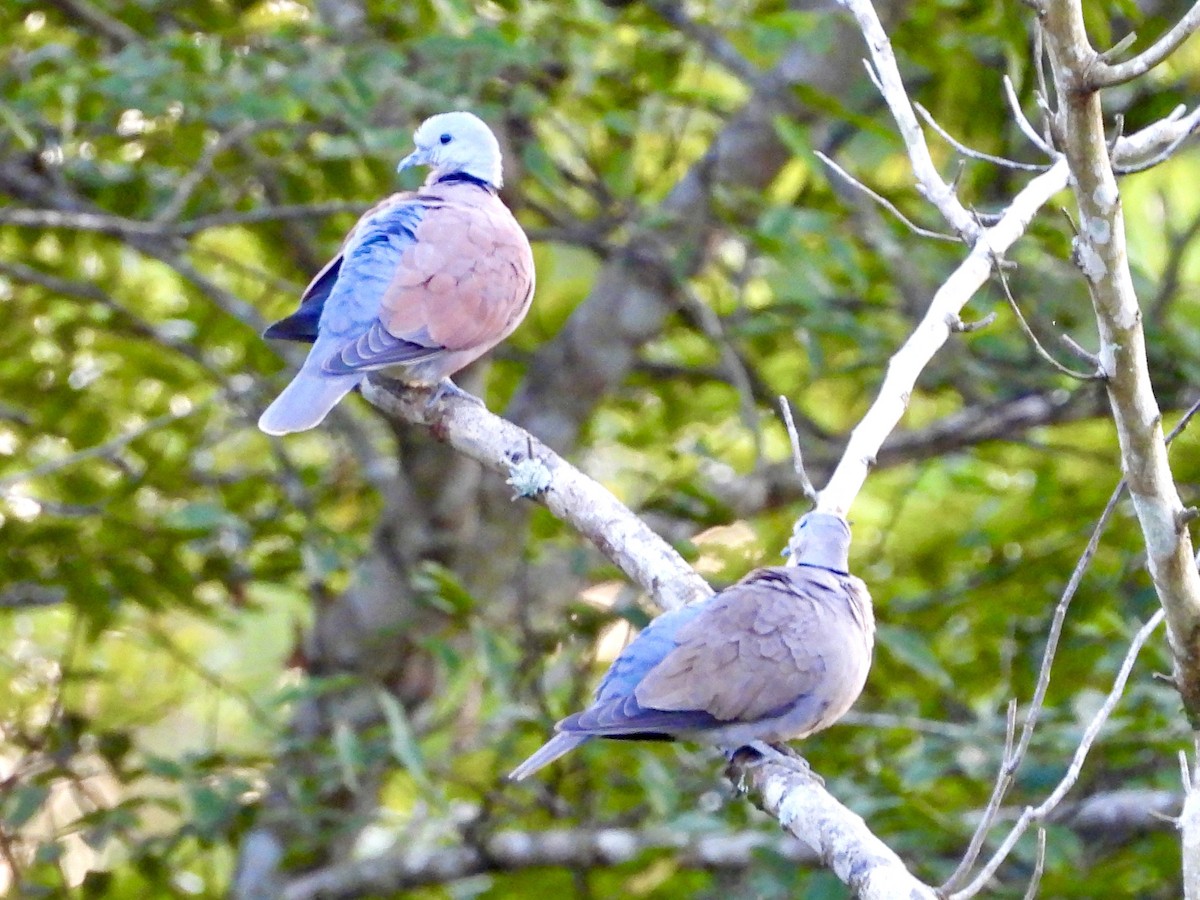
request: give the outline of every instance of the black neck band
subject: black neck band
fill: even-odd
[[[469,183],[488,191],[492,193],[496,193],[496,188],[488,182],[482,179],[461,171],[447,174],[438,179],[434,184]]]

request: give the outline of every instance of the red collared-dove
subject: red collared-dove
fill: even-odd
[[[464,111],[431,116],[414,133],[415,150],[398,166],[429,165],[430,175],[419,192],[394,194],[366,213],[349,234],[339,252],[304,291],[299,311],[266,329],[265,336],[314,343],[301,371],[261,416],[258,426],[268,434],[278,435],[312,428],[372,370],[391,369],[406,383],[452,387],[446,379],[510,335],[526,314],[534,291],[534,265],[529,243],[518,223],[496,194],[502,182],[500,150],[495,136],[479,118]]]
[[[808,736],[831,725],[846,713],[862,691],[871,662],[874,628],[871,599],[864,583],[848,573],[849,527],[841,517],[810,512],[801,522],[795,565],[759,569],[712,598],[659,616],[620,654],[601,681],[594,703],[586,710],[561,720],[556,735],[509,775],[519,781],[592,738],[689,740],[719,746],[731,754],[746,745],[775,758],[781,752],[769,744]]]

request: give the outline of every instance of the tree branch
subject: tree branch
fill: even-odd
[[[869,70],[875,78],[878,87],[892,113],[912,164],[918,191],[939,210],[953,229],[965,239],[974,240],[980,229],[976,219],[959,201],[952,186],[943,180],[934,164],[918,120],[903,84],[890,42],[870,0],[840,0],[841,4],[854,16],[867,43],[873,65]]]
[[[431,407],[429,389],[407,387],[374,375],[362,385],[363,396],[391,419],[427,426],[442,441],[494,471],[508,474],[518,491],[543,503],[549,510],[591,539],[597,547],[667,610],[711,594],[711,589],[672,549],[600,485],[585,476],[528,433],[468,399],[448,396]],[[766,766],[754,774],[754,784],[763,794],[765,807],[802,841],[818,850],[819,857],[850,885],[870,889],[867,897],[900,897],[900,893],[884,893],[884,885],[906,885],[903,896],[934,897],[931,891],[907,873],[898,857],[866,828],[864,821],[809,779],[796,780],[791,770]],[[909,886],[925,892],[911,895]]]
[[[1038,210],[1067,184],[1067,165],[1060,158],[1047,172],[1034,178],[1014,199],[997,224],[982,232],[964,261],[936,292],[925,316],[905,343],[889,361],[887,374],[876,400],[853,431],[841,460],[820,496],[817,510],[846,516],[884,441],[897,425],[905,410],[918,376],[951,333],[951,324],[968,301],[988,279],[995,258],[1003,254],[1023,233]]]
[[[1123,63],[1112,65],[1099,58],[1094,61],[1084,76],[1087,90],[1096,90],[1125,83],[1143,75],[1161,63],[1200,27],[1200,2],[1196,2],[1180,20],[1150,47],[1135,57]]]
[[[1027,807],[1004,841],[973,881],[963,890],[950,895],[950,900],[969,900],[985,887],[1021,837],[1031,824],[1044,822],[1077,780],[1086,757],[1112,711],[1120,700],[1128,677],[1142,647],[1151,634],[1163,620],[1164,612],[1160,609],[1155,612],[1136,634],[1114,681],[1113,686],[1100,709],[1089,724],[1066,772],[1051,794],[1037,807]]]
[[[935,892],[908,872],[898,855],[868,829],[862,818],[845,808],[813,778],[771,762],[742,763],[739,756],[732,765],[734,772],[749,781],[760,798],[762,808],[777,819],[783,827],[813,849],[822,864],[829,868],[862,900],[935,900]]]
[[[554,866],[576,869],[627,863],[650,851],[675,851],[675,865],[686,868],[715,869],[743,869],[752,865],[758,852],[770,851],[791,862],[812,864],[817,856],[803,844],[790,837],[772,837],[759,832],[694,836],[675,828],[634,829],[624,828],[573,828],[539,832],[503,831],[486,838],[479,846],[458,846],[415,852],[410,848],[321,870],[291,881],[282,891],[283,900],[347,900],[365,895],[389,894],[428,885],[441,884],[488,872],[511,872],[529,868]]]
[[[489,412],[483,405],[466,398],[447,397],[430,407],[431,390],[408,387],[376,374],[361,385],[364,397],[391,419],[425,425],[440,440],[493,471],[508,475],[519,495],[535,499],[590,540],[631,579],[645,589],[660,607],[669,610],[710,595],[713,591],[683,558],[602,486],[582,473],[524,430]]]
[[[1184,779],[1184,803],[1178,819],[1178,826],[1181,832],[1182,865],[1183,875],[1183,896],[1189,900],[1200,896],[1200,763],[1190,768],[1185,754],[1181,754],[1181,766]]]
[[[1187,527],[1180,527],[1183,506],[1171,473],[1157,400],[1150,380],[1142,318],[1129,267],[1121,202],[1104,132],[1100,95],[1090,87],[1089,73],[1096,56],[1088,42],[1079,0],[1052,0],[1044,20],[1046,42],[1061,108],[1057,112],[1081,223],[1074,254],[1090,289],[1100,337],[1100,356],[1120,447],[1121,457],[1135,511],[1146,545],[1149,572],[1166,615],[1175,668],[1175,680],[1193,728],[1200,728],[1200,580]]]

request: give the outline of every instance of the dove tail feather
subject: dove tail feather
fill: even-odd
[[[302,370],[265,411],[259,419],[258,426],[264,432],[270,435],[279,435],[311,429],[320,423],[334,406],[362,380],[362,374],[343,376],[329,376],[307,372]]]
[[[509,781],[520,781],[569,752],[590,739],[590,734],[560,732],[522,763],[507,776]]]

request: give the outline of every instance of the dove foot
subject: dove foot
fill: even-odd
[[[805,776],[824,786],[824,779],[812,770],[809,764],[804,758],[788,745],[784,743],[769,743],[762,741],[754,741],[746,746],[759,755],[759,760],[747,764],[753,766],[769,762],[782,766]]]
[[[484,401],[478,397],[458,387],[448,377],[442,379],[435,388],[426,404],[427,408],[432,408],[445,398],[454,397],[485,407]]]

